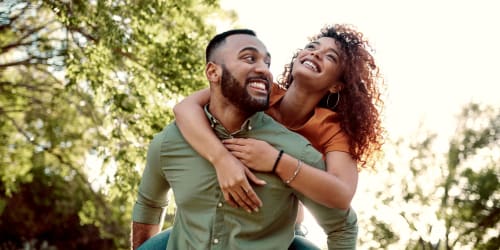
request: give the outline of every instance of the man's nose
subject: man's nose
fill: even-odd
[[[259,61],[261,62],[257,62],[255,67],[255,71],[258,73],[266,75],[268,77],[268,79],[271,74],[268,64],[269,63],[267,63],[263,61]]]

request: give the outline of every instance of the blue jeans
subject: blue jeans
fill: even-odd
[[[137,250],[165,250],[167,245],[171,230],[170,228],[163,231],[151,238],[144,242]],[[296,235],[292,243],[289,247],[289,250],[321,250],[311,242],[304,237]]]

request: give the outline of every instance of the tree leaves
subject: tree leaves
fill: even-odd
[[[376,216],[371,217],[371,223],[376,224],[369,230],[372,241],[377,241],[382,249],[393,247],[411,249],[496,249],[500,246],[497,235],[500,218],[500,181],[499,177],[500,155],[500,108],[471,103],[464,107],[457,119],[457,131],[449,141],[448,151],[436,150],[437,136],[430,132],[421,133],[415,136],[413,140],[401,140],[387,148],[388,169],[387,178],[380,180],[381,185],[373,186],[379,201],[374,204]],[[371,245],[370,240],[364,239],[364,244]],[[385,212],[390,214],[382,216]]]
[[[52,0],[34,1],[9,0],[1,4],[0,27],[0,137],[3,143],[0,149],[1,204],[8,207],[15,193],[32,187],[43,193],[52,188],[48,182],[40,182],[34,169],[43,169],[43,173],[69,185],[78,208],[69,210],[79,215],[80,224],[96,227],[103,240],[111,240],[116,248],[127,248],[131,210],[149,142],[153,135],[164,127],[172,118],[171,106],[178,98],[206,85],[203,74],[205,46],[216,29],[206,21],[221,12],[218,1],[187,0],[59,1]],[[41,202],[67,202],[68,196],[40,196]],[[96,169],[105,176],[97,179],[109,181],[98,185],[87,178]],[[10,215],[10,210],[1,210],[0,219]],[[89,168],[87,164],[100,164],[95,168]],[[103,161],[88,161],[95,156]],[[33,231],[32,237],[42,237]]]

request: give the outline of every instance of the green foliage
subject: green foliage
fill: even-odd
[[[438,136],[429,132],[419,134],[411,141],[400,140],[388,149],[388,178],[381,181],[382,185],[373,188],[380,203],[375,204],[376,220],[372,218],[369,233],[372,239],[365,240],[364,245],[369,245],[371,241],[379,242],[381,250],[393,247],[401,249],[500,249],[498,237],[500,217],[500,109],[476,104],[470,104],[464,108],[457,120],[457,130],[449,141],[448,150],[436,150]],[[385,212],[390,213],[381,216]]]
[[[77,215],[88,194],[86,189],[76,181],[69,182],[62,176],[56,173],[48,171],[42,167],[32,168],[31,173],[36,181],[20,185],[16,195],[9,197],[0,194],[0,200],[7,201],[0,218],[0,249],[21,249],[27,241],[36,249],[41,248],[40,244],[47,244],[62,249],[77,249],[81,248],[102,249],[110,249],[113,245],[112,238],[100,238],[98,227],[91,225],[82,225]]]
[[[57,218],[56,222],[69,216],[57,216],[56,203],[76,199],[68,211],[76,222],[71,226],[98,230],[100,239],[112,241],[113,248],[127,249],[131,210],[150,138],[172,119],[171,106],[179,97],[206,85],[203,75],[205,45],[216,30],[210,23],[217,16],[229,16],[221,10],[216,0],[175,0],[67,1],[46,0],[42,1],[7,0],[0,3],[0,106],[0,177],[1,181],[0,220],[12,215],[7,212],[19,193],[25,194],[28,187],[42,194],[41,201],[30,205],[25,200],[19,204],[25,209],[51,205],[55,210],[46,209],[46,213],[54,213],[46,218]],[[21,240],[50,240],[49,244],[56,244],[55,239],[42,238],[48,228],[37,230],[31,231],[16,231]],[[50,176],[61,186],[67,186],[66,192],[72,196],[59,195],[49,196],[47,189],[52,189],[51,183],[42,181]],[[18,228],[30,228],[34,221],[17,220]],[[82,229],[81,235],[90,232]]]

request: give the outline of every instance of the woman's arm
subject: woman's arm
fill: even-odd
[[[356,163],[348,153],[338,151],[328,152],[326,156],[327,172],[315,168],[303,163],[303,164],[296,177],[288,184],[293,188],[302,193],[309,198],[326,206],[342,209],[348,209],[356,191],[358,179],[358,172]],[[288,155],[284,155],[277,167],[276,171],[280,178],[286,180],[292,177],[297,167],[298,160]]]
[[[226,201],[233,206],[240,206],[244,208],[248,211],[257,211],[262,203],[247,180],[247,176],[255,183],[261,185],[266,183],[258,178],[252,173],[238,160],[230,154],[213,132],[203,109],[203,106],[209,102],[210,93],[209,89],[204,89],[196,92],[186,98],[176,105],[173,110],[176,118],[176,123],[187,142],[203,157],[213,164],[216,170],[219,183]]]
[[[326,158],[327,170],[326,172],[303,163],[297,174],[289,184],[293,188],[311,199],[328,207],[332,207],[342,209],[348,209],[356,190],[358,179],[358,173],[356,163],[348,153],[337,151],[327,153]],[[229,150],[248,167],[258,171],[271,172],[279,151],[266,142],[253,139],[244,139],[239,138],[235,139],[224,140],[224,143]],[[276,174],[284,181],[292,178],[298,166],[298,160],[289,155],[285,152],[282,156],[275,170]]]

